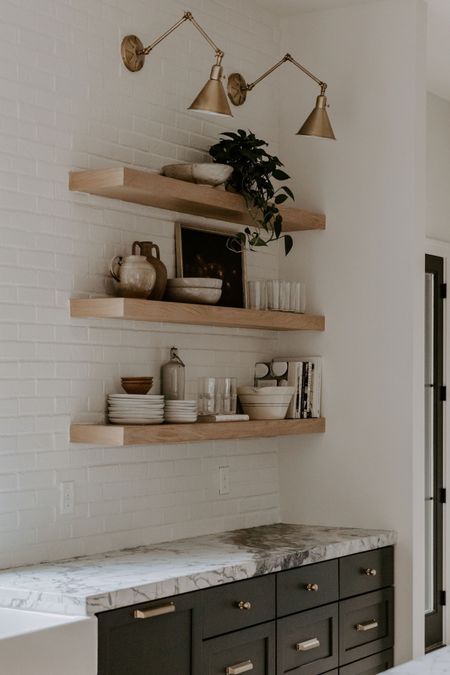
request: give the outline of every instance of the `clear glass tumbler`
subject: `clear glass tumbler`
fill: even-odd
[[[217,390],[216,403],[217,413],[224,414],[235,414],[237,407],[237,387],[236,378],[232,377],[224,377],[222,378],[217,378]]]
[[[217,378],[211,377],[203,377],[198,379],[198,416],[217,414],[216,404],[217,394]]]
[[[247,285],[248,292],[247,295],[247,307],[251,309],[264,310],[267,308],[266,290],[266,282],[263,280],[259,280],[255,281],[249,281]]]
[[[291,282],[290,287],[290,311],[293,312],[300,313],[301,309],[302,291],[302,282]]]
[[[291,289],[291,282],[287,281],[280,281],[280,305],[279,309],[282,311],[290,311],[291,303],[290,297]]]
[[[280,280],[267,280],[266,284],[267,298],[267,309],[279,311],[280,307]]]

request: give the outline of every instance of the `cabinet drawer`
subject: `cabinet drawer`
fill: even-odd
[[[98,675],[148,675],[148,673],[163,673],[167,675],[191,675],[199,670],[197,647],[202,641],[197,628],[200,620],[198,599],[198,593],[193,592],[158,601],[144,603],[97,614],[98,624]]]
[[[338,604],[333,604],[286,617],[278,620],[277,625],[277,669],[278,675],[289,673],[297,675],[316,675],[337,667],[338,663]]]
[[[393,666],[393,650],[390,649],[358,661],[349,665],[339,668],[339,675],[376,675],[387,670]]]
[[[278,573],[277,578],[277,615],[281,616],[301,611],[337,601],[338,597],[338,560],[334,560],[310,565]]]
[[[203,636],[207,638],[248,627],[260,623],[273,620],[275,616],[275,575],[269,575],[247,580],[228,584],[205,591],[204,596],[204,625]]]
[[[340,559],[340,597],[344,598],[373,591],[393,584],[393,547],[388,547],[361,553]]]
[[[275,623],[271,622],[258,626],[204,641],[203,646],[203,666],[201,671],[202,675],[238,675],[246,673],[253,675],[275,675]]]
[[[339,606],[339,626],[340,660],[341,665],[347,664],[370,655],[392,647],[393,643],[393,589],[390,588],[342,601]]]

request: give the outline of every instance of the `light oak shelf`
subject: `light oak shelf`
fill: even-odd
[[[256,329],[283,331],[293,331],[306,330],[323,331],[325,327],[325,320],[323,316],[272,311],[265,311],[237,308],[147,300],[128,298],[107,297],[103,298],[71,299],[70,304],[71,316],[75,318],[112,318],[153,322]]]
[[[146,425],[130,425],[124,426],[116,425],[72,424],[70,428],[70,439],[71,443],[94,444],[108,447],[113,446],[145,445],[159,443],[175,443],[252,438],[272,437],[321,433],[325,432],[325,418],[300,420],[273,420],[237,422],[178,424]]]
[[[69,189],[71,190],[154,207],[182,213],[217,219],[242,225],[252,225],[253,221],[249,214],[243,196],[222,190],[178,180],[147,171],[122,167],[114,168],[70,172]],[[325,230],[326,220],[324,215],[296,208],[286,208],[280,207],[280,211],[283,217],[283,232],[291,232],[305,230]]]

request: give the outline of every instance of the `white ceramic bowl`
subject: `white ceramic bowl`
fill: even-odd
[[[251,420],[257,420],[284,419],[286,415],[289,403],[267,405],[269,406],[261,405],[249,405],[242,403],[242,406],[244,413],[248,414]]]
[[[209,288],[222,289],[223,280],[221,279],[204,277],[199,278],[185,277],[181,277],[177,278],[167,279],[167,287],[183,287],[192,288],[190,287],[199,288]]]
[[[280,397],[284,395],[293,395],[295,391],[295,387],[283,386],[285,387],[262,387],[260,388],[248,386],[239,386],[237,390],[238,395],[255,395],[259,397],[265,397],[269,396]]]
[[[250,405],[265,406],[289,404],[293,396],[290,396],[285,398],[271,399],[265,400],[263,402],[255,397],[249,397],[239,396],[239,399],[242,404]]]
[[[191,164],[173,164],[163,166],[161,170],[162,174],[168,177],[176,179],[215,187],[219,185],[224,184],[231,175],[234,170],[229,165],[216,163],[195,163]]]
[[[164,299],[175,302],[215,305],[219,300],[222,293],[222,289],[212,288],[190,287],[167,287]]]

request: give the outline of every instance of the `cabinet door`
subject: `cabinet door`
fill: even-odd
[[[338,666],[338,604],[333,604],[282,618],[277,621],[277,662],[279,675],[287,673],[294,675],[318,675]]]
[[[243,675],[247,672],[251,675],[275,675],[275,623],[271,622],[254,627],[242,630],[216,638],[205,640],[203,644],[203,662],[202,675]]]
[[[275,616],[275,575],[269,575],[227,584],[203,591],[204,613],[204,619],[203,634],[204,638],[208,638],[245,628],[258,624],[273,620]]]
[[[309,565],[277,573],[277,616],[283,616],[338,601],[338,560],[331,560],[326,562]]]
[[[393,620],[394,616],[393,611],[394,601],[393,588],[383,590],[370,593],[339,602],[340,665],[344,665],[381,651],[393,647],[394,629]]]
[[[197,652],[201,641],[199,627],[198,593],[190,593],[159,601],[141,604],[101,613],[97,616],[99,633],[99,660],[98,675],[149,675],[153,674],[176,675],[196,675],[200,672]]]
[[[339,675],[377,675],[387,670],[393,666],[393,650],[391,649],[355,662],[349,665],[339,668]]]
[[[346,598],[373,591],[392,585],[394,581],[394,570],[393,547],[386,547],[344,557],[339,561],[340,573],[340,598]]]

